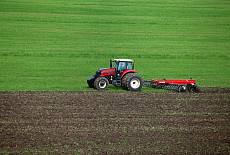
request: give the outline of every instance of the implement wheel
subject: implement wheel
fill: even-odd
[[[194,84],[187,84],[187,88],[189,92],[194,92],[192,93],[196,92],[196,85]]]
[[[109,82],[107,78],[103,77],[99,77],[95,80],[94,85],[94,87],[98,90],[106,90],[109,86]]]
[[[143,85],[143,81],[141,77],[140,76],[136,74],[131,74],[133,75],[128,76],[127,80],[125,81],[127,81],[126,84],[126,88],[131,91],[140,91]]]

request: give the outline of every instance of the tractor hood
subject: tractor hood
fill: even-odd
[[[101,71],[111,69],[109,68],[102,68],[104,69],[100,69],[96,71],[96,74],[101,73]]]
[[[96,71],[96,77],[101,76],[108,76],[115,75],[115,68],[102,68],[104,69],[100,69]]]
[[[101,75],[101,72],[107,70],[111,69],[109,68],[102,68],[104,69],[100,69],[96,71],[96,75]]]

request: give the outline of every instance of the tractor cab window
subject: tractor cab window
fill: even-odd
[[[127,62],[127,69],[133,69],[132,66],[132,62]]]
[[[117,70],[118,64],[116,61],[114,64],[114,68],[116,68]]]
[[[126,69],[126,62],[119,62],[118,71],[122,71]]]

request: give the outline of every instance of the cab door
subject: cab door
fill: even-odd
[[[119,78],[122,74],[127,68],[127,62],[121,62],[123,61],[119,62],[118,63],[117,71],[117,75]]]

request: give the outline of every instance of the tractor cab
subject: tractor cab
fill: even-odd
[[[133,70],[134,68],[134,60],[128,59],[114,59],[114,61],[110,60],[110,68],[112,68],[113,65],[113,68],[115,68],[115,70],[117,74],[118,77],[120,77],[123,73],[125,70]],[[114,62],[114,64],[112,65],[112,62]]]

